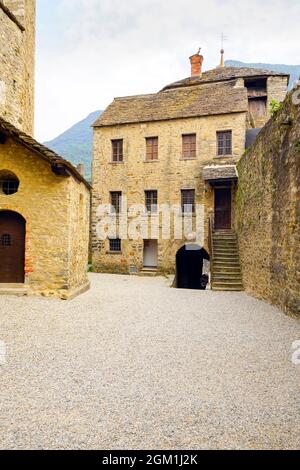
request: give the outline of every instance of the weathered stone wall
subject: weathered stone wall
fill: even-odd
[[[281,110],[265,127],[261,132],[256,142],[242,158],[238,165],[239,173],[239,188],[237,198],[237,228],[239,236],[240,256],[242,264],[244,285],[247,291],[257,297],[264,299],[289,313],[299,315],[300,297],[299,273],[300,267],[300,154],[300,105],[293,105],[290,93]]]
[[[99,203],[109,204],[109,191],[121,191],[128,201],[128,206],[135,204],[144,204],[145,198],[144,190],[158,190],[158,204],[181,205],[181,189],[196,189],[196,203],[205,205],[205,218],[206,222],[202,229],[205,233],[204,245],[208,251],[207,236],[207,216],[214,204],[212,188],[203,181],[202,170],[205,165],[213,163],[236,163],[243,153],[245,146],[246,113],[155,122],[144,124],[132,124],[111,127],[95,128],[94,138],[93,185],[92,235],[93,268],[98,271],[128,272],[132,266],[139,270],[143,267],[143,239],[122,241],[122,254],[113,254],[108,251],[109,244],[107,240],[103,242],[97,238],[96,227],[100,219],[96,216]],[[159,235],[158,240],[158,271],[173,272],[175,268],[175,256],[179,248],[185,243],[185,239],[173,240],[163,240]],[[222,158],[216,157],[217,151],[216,132],[220,130],[233,130],[233,156]],[[182,160],[182,134],[197,133],[197,158],[192,160]],[[159,136],[159,157],[157,161],[145,162],[145,137]],[[111,139],[124,138],[124,162],[117,164],[111,163]]]
[[[288,79],[285,77],[276,76],[272,76],[268,78],[267,83],[267,91],[268,97],[267,104],[268,118],[272,117],[271,116],[270,111],[271,111],[271,107],[270,105],[272,100],[276,100],[281,103],[285,100],[287,92],[288,84]]]
[[[32,292],[47,295],[54,295],[66,298],[81,289],[87,287],[88,232],[89,222],[89,191],[85,185],[76,181],[73,177],[60,177],[53,174],[49,163],[44,161],[31,151],[9,138],[5,143],[0,145],[0,170],[7,170],[15,173],[20,181],[20,186],[18,192],[9,196],[0,193],[0,210],[9,210],[17,212],[23,216],[26,221],[26,246],[25,275],[26,283]]]
[[[35,0],[2,0],[0,3],[0,115],[20,129],[31,135],[33,134],[34,108],[34,80],[35,58]],[[9,12],[13,13],[16,20],[8,14]]]

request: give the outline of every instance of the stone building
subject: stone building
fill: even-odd
[[[245,289],[251,294],[276,305],[289,314],[300,316],[300,205],[300,102],[299,98],[293,104],[293,96],[297,97],[294,90],[288,95],[281,109],[267,124],[260,133],[255,143],[244,155],[238,164],[239,178],[239,185],[237,201],[237,227],[241,262]],[[300,88],[297,95],[300,96]]]
[[[35,0],[0,0],[0,116],[28,134],[33,135],[34,105],[35,35]]]
[[[223,52],[220,67],[202,73],[203,56],[198,53],[190,58],[192,69],[190,77],[171,84],[155,94],[116,98],[94,125],[92,240],[93,266],[96,271],[123,272],[174,272],[180,249],[195,248],[201,248],[206,259],[211,258],[213,250],[212,231],[218,231],[217,236],[222,236],[220,230],[228,230],[229,244],[235,250],[235,199],[237,183],[236,165],[245,150],[246,142],[251,141],[253,130],[262,127],[269,118],[269,104],[272,99],[283,100],[286,94],[288,79],[287,75],[258,69],[223,67]],[[111,204],[120,214],[115,217],[122,222],[122,207],[125,196],[127,207],[141,203],[145,208],[143,217],[158,221],[159,231],[154,236],[149,232],[132,240],[122,229],[105,239],[98,236],[103,217],[99,211],[99,204]],[[162,215],[156,208],[156,204],[178,205],[184,214],[191,212],[192,233],[165,239],[162,235]],[[233,277],[215,276],[214,288],[242,289],[238,265],[236,271],[232,269]],[[195,227],[194,209],[198,205],[203,208],[203,221]],[[222,247],[222,240],[216,239],[215,244]],[[203,235],[200,243],[197,230]],[[171,228],[175,223],[174,216],[171,220]],[[234,258],[235,253],[229,253],[229,257]],[[216,245],[215,258],[219,252]]]
[[[57,296],[67,300],[89,288],[87,273],[89,236],[90,187],[78,170],[66,161],[33,139],[34,95],[34,47],[35,25],[35,0],[0,0],[0,294],[10,294],[24,295],[32,293]]]

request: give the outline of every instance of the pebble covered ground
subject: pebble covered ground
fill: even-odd
[[[286,316],[278,310],[243,293],[227,293],[180,290],[172,289],[168,279],[93,274],[91,291],[69,302],[42,298],[0,297],[0,340],[6,343],[6,363],[0,366],[0,449],[275,449],[295,449],[300,447],[300,366],[292,363],[292,343],[300,338],[300,322]]]

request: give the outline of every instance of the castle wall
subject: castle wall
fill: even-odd
[[[2,0],[0,3],[0,22],[1,26],[0,43],[0,115],[18,128],[31,135],[33,134],[34,120],[34,80],[35,58],[35,0]],[[8,13],[11,12],[13,16]]]
[[[256,142],[242,158],[238,164],[239,176],[239,186],[236,205],[237,217],[237,226],[244,285],[247,291],[257,297],[276,305],[288,313],[300,315],[300,285],[299,281],[300,261],[299,247],[300,241],[300,105],[293,105],[290,93],[281,110],[265,127],[261,132]]]

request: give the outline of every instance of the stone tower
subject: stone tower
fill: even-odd
[[[9,121],[17,127],[27,133],[33,135],[34,119],[34,82],[35,60],[35,26],[36,4],[35,0],[0,0],[0,109],[0,116]]]

